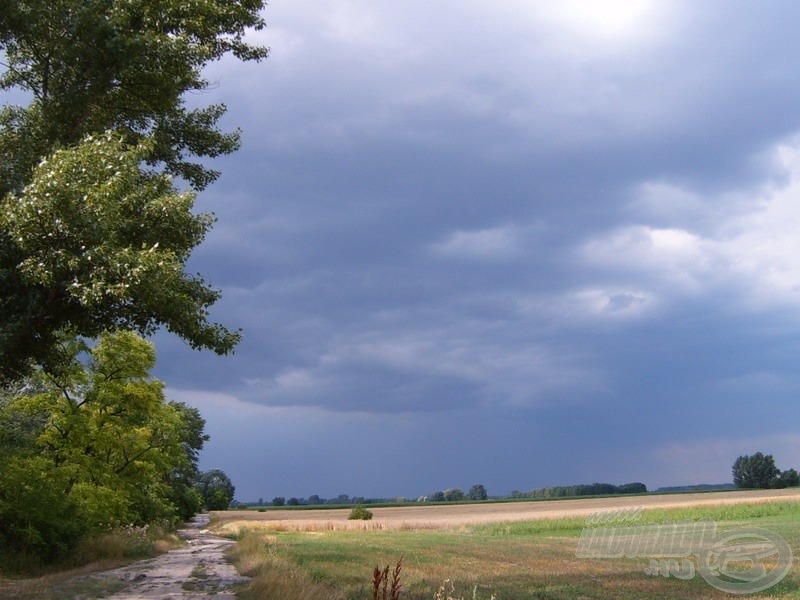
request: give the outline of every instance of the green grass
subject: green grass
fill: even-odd
[[[440,593],[446,579],[453,588],[448,597],[507,600],[552,599],[729,598],[697,576],[690,581],[644,574],[650,562],[646,559],[578,559],[574,553],[586,520],[574,518],[459,527],[454,529],[284,532],[248,531],[242,537],[252,549],[249,559],[260,553],[263,559],[253,572],[274,574],[282,568],[296,581],[315,587],[321,597],[369,600],[372,596],[372,570],[376,566],[394,565],[402,556],[404,593],[401,597],[409,600],[447,598]],[[799,557],[790,573],[781,583],[759,595],[746,596],[751,600],[758,598],[799,598],[800,581],[800,502],[777,503],[642,511],[640,523],[659,523],[705,519],[716,521],[719,531],[745,526],[765,527],[784,537]],[[242,595],[253,600],[270,597],[270,586],[265,585],[260,594]]]

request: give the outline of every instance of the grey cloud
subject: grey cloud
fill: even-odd
[[[229,326],[243,326],[245,341],[232,359],[193,354],[167,336],[158,336],[161,376],[176,388],[228,394],[258,411],[282,410],[280,421],[319,411],[332,415],[332,432],[302,436],[302,426],[292,421],[304,454],[285,469],[270,466],[269,476],[290,483],[303,462],[323,461],[330,491],[302,488],[294,493],[341,493],[332,480],[349,481],[345,448],[336,449],[336,436],[353,438],[370,423],[376,431],[401,418],[405,428],[391,434],[394,448],[420,444],[451,424],[486,443],[463,458],[440,448],[426,454],[426,473],[397,472],[418,494],[436,489],[443,473],[458,471],[471,485],[470,464],[502,488],[568,483],[607,476],[674,484],[646,471],[645,458],[677,445],[744,434],[752,424],[741,416],[756,393],[769,397],[757,425],[777,436],[792,409],[793,379],[785,387],[759,377],[748,378],[747,392],[721,383],[749,373],[773,373],[779,379],[792,369],[798,317],[792,287],[790,202],[777,212],[770,191],[793,190],[794,166],[775,160],[778,143],[794,148],[800,124],[796,7],[784,3],[672,4],[670,15],[617,38],[608,32],[592,35],[559,17],[537,15],[532,3],[352,3],[269,6],[265,39],[273,48],[271,59],[256,68],[223,61],[208,76],[220,85],[198,101],[222,99],[231,107],[226,123],[244,128],[244,149],[217,164],[224,178],[200,198],[200,208],[216,210],[220,221],[191,264],[225,295],[214,316]],[[696,471],[728,478],[730,465],[721,459]],[[266,457],[280,449],[266,440],[257,443]],[[530,465],[530,456],[546,455],[552,466]],[[220,423],[216,435],[228,441],[237,435]],[[408,461],[421,460],[424,451],[408,450]],[[488,463],[509,465],[494,475]],[[378,450],[374,460],[394,460]]]

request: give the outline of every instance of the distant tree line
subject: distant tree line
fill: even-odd
[[[778,489],[800,485],[800,474],[793,468],[783,471],[777,468],[773,456],[758,452],[751,456],[739,456],[733,466],[733,484],[702,484],[687,486],[662,487],[657,489],[656,493],[707,491],[731,489],[735,487],[746,488]],[[509,497],[515,499],[539,499],[607,495],[644,494],[649,492],[646,485],[638,481],[619,485],[607,483],[598,483],[538,488],[527,492],[513,491]],[[341,494],[333,498],[325,499],[315,494],[305,498],[295,498],[275,497],[270,503],[261,498],[252,504],[263,506],[270,504],[274,506],[311,506],[334,505],[346,506],[352,505],[402,503],[409,501],[405,497],[385,498],[370,498]],[[447,488],[418,498],[416,502],[457,502],[482,501],[490,499],[485,486],[481,484],[474,484],[466,493],[458,487]],[[501,495],[494,499],[503,499]]]
[[[245,503],[250,505],[263,506],[271,505],[276,507],[289,506],[321,506],[326,505],[337,506],[345,506],[367,504],[401,503],[406,501],[405,497],[385,498],[371,498],[360,496],[351,496],[347,494],[341,494],[333,498],[323,498],[316,494],[312,494],[307,498],[303,498],[279,496],[275,497],[270,501],[260,498],[256,501]],[[241,506],[239,502],[234,502],[232,506]]]
[[[278,496],[269,501],[262,498],[246,504],[261,506],[271,505],[276,507],[287,506],[346,506],[370,504],[397,504],[411,501],[404,497],[380,498],[357,496],[351,496],[347,494],[341,494],[332,498],[323,498],[314,493],[307,498],[302,498]],[[413,501],[426,501],[439,502],[472,500],[479,501],[489,499],[485,486],[481,484],[474,484],[466,494],[459,488],[451,488],[418,498]],[[232,507],[243,506],[240,502],[233,502]]]
[[[475,484],[470,489],[466,495],[460,488],[449,488],[445,490],[435,492],[419,499],[420,501],[441,502],[466,501],[464,500],[480,501],[488,499],[488,494],[483,484]]]
[[[619,485],[615,485],[607,483],[599,483],[564,486],[554,486],[536,489],[528,492],[515,491],[511,493],[513,498],[556,498],[582,496],[607,495],[634,494],[647,493],[647,489],[644,483],[635,482]]]
[[[656,492],[705,491],[730,489],[734,487],[774,489],[791,487],[800,485],[800,475],[794,468],[782,471],[776,467],[773,456],[758,452],[751,456],[739,456],[733,466],[733,484],[702,484],[690,486],[661,487]],[[619,485],[600,483],[544,487],[525,492],[516,490],[511,493],[510,498],[517,499],[540,499],[608,495],[642,494],[649,493],[646,485],[638,481]],[[296,498],[274,497],[270,503],[262,498],[252,504],[263,506],[270,504],[274,506],[352,506],[356,505],[401,503],[409,501],[405,497],[387,498],[371,498],[341,494],[333,498],[325,499],[315,494],[305,498]],[[485,485],[475,483],[466,493],[458,487],[447,488],[418,498],[416,502],[455,502],[484,501],[489,499]],[[496,495],[495,499],[505,498]]]
[[[723,484],[702,484],[678,486],[670,486],[660,487],[655,490],[655,493],[668,493],[691,492],[699,492],[722,491],[734,489],[737,487],[732,483],[727,483]]]
[[[513,491],[510,496],[495,496],[494,499],[513,498],[513,499],[554,498],[601,495],[638,494],[648,492],[646,484],[635,482],[619,485],[600,483],[549,487],[532,490],[527,492]],[[400,503],[409,501],[404,497],[390,498],[367,498],[359,496],[352,497],[346,494],[342,494],[334,498],[326,499],[314,494],[306,498],[295,498],[275,497],[271,502],[267,502],[262,498],[251,504],[262,505],[283,506],[302,505],[306,506],[333,505],[352,505]],[[486,487],[482,484],[475,484],[465,493],[461,488],[452,487],[419,497],[416,502],[454,502],[487,501],[489,497]]]

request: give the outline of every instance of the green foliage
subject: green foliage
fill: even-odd
[[[287,503],[285,497],[274,497],[272,501],[272,505],[275,506],[283,506]]]
[[[362,506],[353,507],[348,517],[349,520],[371,520],[373,517],[373,513],[369,510]]]
[[[485,500],[488,498],[484,485],[478,484],[471,487],[469,493],[465,494],[460,488],[449,488],[445,490],[434,492],[423,499],[430,502],[461,502],[467,500]]]
[[[623,484],[616,487],[616,494],[638,494],[647,493],[647,489],[645,484],[638,482]]]
[[[41,560],[50,561],[61,557],[88,532],[88,524],[79,518],[78,508],[64,492],[70,481],[68,470],[58,468],[44,456],[37,456],[30,450],[16,456],[5,454],[0,457],[0,562],[9,565],[34,563]]]
[[[195,486],[203,499],[203,503],[206,509],[211,510],[227,510],[234,498],[235,488],[230,479],[224,472],[218,469],[213,469],[199,474],[196,481]]]
[[[800,486],[800,475],[795,469],[791,468],[782,472],[771,480],[770,487],[777,489]]]
[[[262,60],[268,50],[244,42],[245,30],[263,28],[260,0],[0,0],[0,50],[4,55],[5,70],[0,76],[0,89],[20,89],[31,99],[27,106],[4,106],[0,111],[0,295],[0,380],[18,379],[30,371],[33,363],[49,364],[56,360],[57,335],[62,330],[93,339],[106,329],[127,328],[146,335],[162,325],[196,348],[207,348],[222,354],[231,352],[240,336],[208,321],[208,309],[220,296],[199,278],[182,270],[190,252],[202,239],[214,220],[208,215],[191,215],[193,195],[176,193],[169,179],[155,171],[181,178],[196,190],[202,190],[219,175],[194,158],[213,157],[236,151],[240,134],[221,132],[216,125],[226,110],[222,105],[188,110],[183,99],[186,93],[207,88],[203,67],[229,53],[242,60]]]
[[[464,494],[462,490],[458,488],[451,488],[444,491],[445,501],[460,501],[465,498]]]
[[[471,500],[480,501],[486,500],[489,497],[485,488],[482,484],[477,484],[470,487],[468,494],[468,496]]]
[[[779,470],[775,465],[774,456],[765,454],[758,452],[751,456],[744,455],[737,458],[732,467],[732,472],[734,484],[738,487],[743,488],[769,488],[780,474]]]
[[[184,106],[183,95],[209,87],[201,72],[204,66],[230,52],[240,60],[260,60],[267,56],[267,49],[244,43],[245,29],[261,29],[265,25],[258,12],[264,7],[264,0],[79,0],[0,0],[0,49],[4,50],[7,69],[0,79],[0,89],[18,88],[30,93],[33,99],[29,107],[9,107],[0,120],[0,162],[3,166],[0,194],[21,189],[27,182],[29,169],[54,148],[73,145],[87,135],[113,129],[124,133],[132,142],[146,135],[157,141],[148,160],[165,163],[167,170],[188,180],[196,189],[203,189],[218,174],[186,159],[186,155],[213,157],[234,151],[238,144],[238,134],[222,134],[215,125],[224,112],[222,105],[188,111]]]
[[[465,499],[465,496],[462,490],[458,488],[450,488],[446,490],[435,492],[427,497],[427,500],[433,502],[448,502],[461,501]]]
[[[74,558],[70,562],[81,564],[102,560],[115,559],[140,559],[149,558],[155,555],[155,541],[165,538],[166,532],[162,527],[149,525],[137,526],[128,525],[112,532],[95,533],[80,541],[73,553]]]
[[[163,384],[148,374],[155,364],[154,346],[130,332],[105,333],[91,350],[80,341],[62,341],[64,360],[57,371],[38,370],[30,379],[30,385],[5,395],[0,406],[0,439],[6,440],[0,466],[0,552],[28,553],[46,561],[57,559],[88,535],[129,524],[141,525],[184,515],[185,508],[177,505],[176,499],[186,488],[175,484],[176,473],[191,474],[203,436],[201,420],[187,418],[193,411],[164,401]],[[20,421],[30,424],[24,436],[13,437],[7,429]]]
[[[180,430],[181,437],[180,442],[188,460],[175,466],[167,477],[166,482],[169,488],[169,496],[170,502],[176,509],[180,520],[185,521],[202,510],[204,502],[202,494],[193,486],[199,475],[197,464],[199,454],[209,437],[204,431],[205,421],[201,416],[199,410],[180,402],[170,402],[169,404],[180,416],[183,426]]]
[[[554,498],[584,496],[603,495],[632,494],[637,494],[648,493],[645,484],[637,482],[619,485],[604,483],[583,484],[568,486],[554,486],[532,490],[528,492],[513,491],[512,497],[517,498]]]
[[[192,346],[230,351],[240,336],[207,321],[207,310],[220,296],[198,277],[185,273],[184,266],[193,248],[201,242],[214,220],[211,215],[192,213],[194,194],[177,192],[167,177],[145,173],[140,164],[149,144],[129,148],[118,135],[108,134],[87,138],[77,146],[58,151],[35,167],[31,183],[17,196],[7,195],[0,203],[0,231],[15,245],[15,268],[0,272],[0,286],[6,273],[29,301],[23,305],[15,304],[16,295],[4,296],[0,351],[0,364],[7,373],[22,373],[27,357],[47,364],[57,360],[56,332],[71,328],[79,335],[95,337],[105,330],[123,328],[150,334],[162,325],[188,340]]]

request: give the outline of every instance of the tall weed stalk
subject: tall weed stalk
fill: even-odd
[[[398,600],[403,586],[400,580],[400,576],[402,571],[402,557],[397,562],[391,574],[391,583],[390,585],[389,568],[388,563],[382,570],[376,565],[373,571],[373,600]]]

